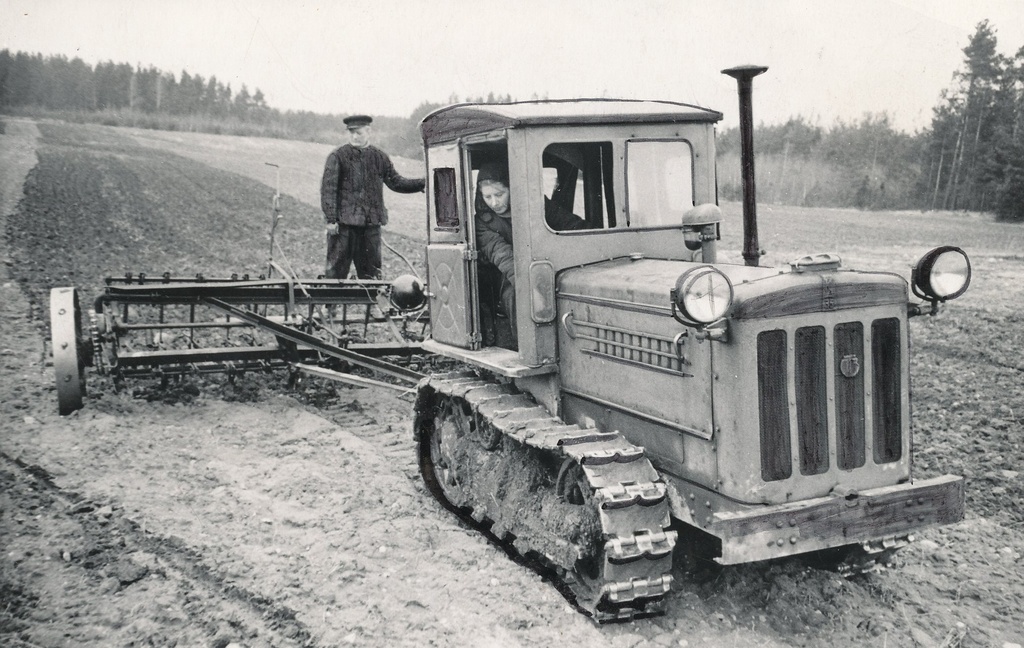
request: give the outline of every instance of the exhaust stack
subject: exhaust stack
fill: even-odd
[[[743,191],[743,211],[744,239],[743,256],[746,266],[758,266],[760,253],[757,228],[753,141],[752,94],[752,78],[765,72],[769,68],[762,66],[747,65],[722,70],[722,73],[731,76],[737,80],[739,99],[741,147],[741,160]]]

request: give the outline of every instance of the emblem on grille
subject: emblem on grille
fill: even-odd
[[[842,357],[840,361],[840,370],[843,376],[849,378],[853,378],[859,373],[860,367],[860,362],[858,356],[851,354]]]

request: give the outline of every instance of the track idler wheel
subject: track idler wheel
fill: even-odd
[[[81,314],[77,291],[74,287],[52,288],[50,299],[51,333],[51,341],[58,400],[58,410],[61,415],[67,415],[83,407],[83,400],[86,395],[85,368],[85,346],[82,342]]]
[[[468,498],[459,477],[459,465],[455,450],[458,441],[472,430],[470,419],[459,402],[445,398],[439,402],[433,419],[424,422],[420,431],[420,468],[427,487],[438,500],[454,509],[458,509],[466,505]]]

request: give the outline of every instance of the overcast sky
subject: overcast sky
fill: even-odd
[[[995,28],[1001,52],[1010,56],[1024,45],[1024,0],[755,0],[344,0],[325,2],[286,0],[0,0],[0,49],[79,57],[91,65],[107,60],[152,66],[180,77],[182,70],[230,83],[233,90],[261,88],[272,107],[331,113],[365,112],[406,117],[423,101],[439,102],[494,92],[521,100],[534,98],[603,97],[662,99],[698,104],[725,112],[725,126],[737,124],[735,82],[719,70],[741,64],[767,65],[770,71],[754,81],[754,121],[774,124],[800,114],[823,126],[886,111],[898,128],[911,131],[929,126],[932,109],[962,61],[962,51],[979,20],[988,19]]]

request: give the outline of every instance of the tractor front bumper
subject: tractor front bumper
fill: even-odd
[[[964,481],[962,477],[947,475],[935,478],[839,495],[833,495],[780,505],[745,505],[730,501],[688,484],[673,480],[675,502],[705,498],[709,514],[702,515],[687,507],[684,520],[719,539],[721,543],[721,555],[717,560],[722,564],[738,564],[852,545],[883,545],[908,539],[911,533],[929,526],[955,523],[963,519],[965,504]]]

